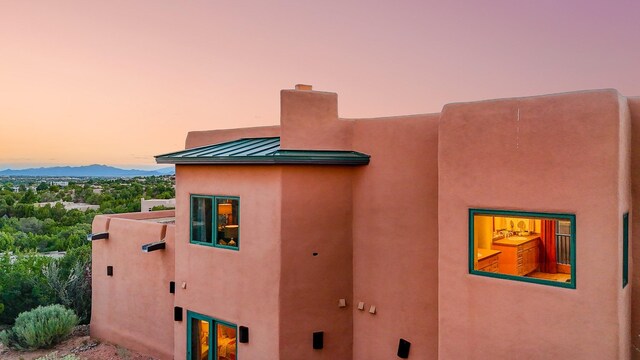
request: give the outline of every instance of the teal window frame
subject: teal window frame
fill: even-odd
[[[236,251],[240,251],[240,234],[241,228],[239,225],[238,229],[237,246],[233,246],[217,244],[218,228],[218,213],[217,200],[223,199],[236,200],[238,204],[237,224],[240,225],[240,199],[238,196],[214,195],[191,194],[190,199],[190,219],[189,226],[190,230],[189,235],[189,243],[194,244],[219,248],[228,249]],[[193,240],[193,204],[194,198],[202,198],[211,199],[212,203],[212,235],[211,242],[202,242]]]
[[[468,265],[469,273],[474,275],[509,280],[552,286],[571,289],[576,289],[576,218],[575,214],[563,213],[553,213],[507,210],[469,208],[469,238]],[[567,220],[571,222],[571,233],[570,246],[571,252],[570,256],[571,264],[571,282],[569,283],[555,281],[514,275],[487,272],[474,269],[474,217],[477,215],[528,217],[544,219]]]
[[[626,287],[628,283],[629,259],[629,213],[627,212],[623,214],[623,253],[622,258],[623,256],[622,267],[623,265],[622,272],[622,288]]]
[[[188,310],[187,313],[187,360],[190,360],[192,355],[191,349],[192,333],[192,319],[207,321],[209,324],[209,343],[208,360],[215,360],[213,356],[213,349],[217,350],[217,329],[216,325],[219,324],[234,328],[236,332],[236,338],[237,340],[238,326],[235,324],[212,317]],[[236,339],[236,360],[238,360],[239,356],[238,342]]]

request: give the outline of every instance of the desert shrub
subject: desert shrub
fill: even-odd
[[[78,323],[78,318],[72,310],[67,309],[61,305],[40,306],[30,311],[21,313],[17,317],[14,325],[11,329],[0,332],[0,342],[9,347],[21,350],[29,350],[41,348],[50,348],[58,343],[71,333],[73,329]]]
[[[72,309],[78,315],[79,319],[82,324],[86,324],[90,321],[91,307],[91,264],[90,253],[87,259],[85,252],[77,251],[73,251],[66,255],[59,263],[56,261],[50,263],[43,269],[43,273],[49,285],[56,295],[57,301],[68,308]]]
[[[32,309],[40,305],[48,305],[55,302],[55,294],[48,284],[42,270],[53,259],[32,253],[17,253],[13,257],[8,252],[0,256],[0,286],[3,290],[0,293],[0,303],[4,303],[4,310],[0,315],[0,324],[13,324],[18,314]]]

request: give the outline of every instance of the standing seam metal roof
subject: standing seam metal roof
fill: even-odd
[[[280,150],[280,137],[265,137],[263,138],[244,138],[228,142],[204,146],[161,155],[155,156],[157,163],[178,164],[301,164],[337,165],[367,165],[370,159],[369,155],[353,151],[333,150]]]

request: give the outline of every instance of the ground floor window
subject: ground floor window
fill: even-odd
[[[469,216],[469,271],[473,274],[566,287],[575,288],[575,215],[571,214],[538,213],[532,212],[496,210],[470,209]]]
[[[236,340],[237,326],[233,324],[192,312],[188,312],[187,327],[188,351],[187,358],[190,360],[236,360],[237,353],[236,344]]]

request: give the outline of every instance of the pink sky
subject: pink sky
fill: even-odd
[[[627,96],[640,95],[640,1],[539,0],[469,1],[233,1],[229,0],[185,1],[43,1],[3,0],[0,4],[0,168],[39,165],[76,165],[98,163],[134,167],[154,164],[153,155],[181,149],[188,131],[278,124],[279,118],[279,90],[300,83],[313,84],[314,89],[338,92],[341,117],[364,117],[439,112],[445,103],[599,88],[615,88]]]

